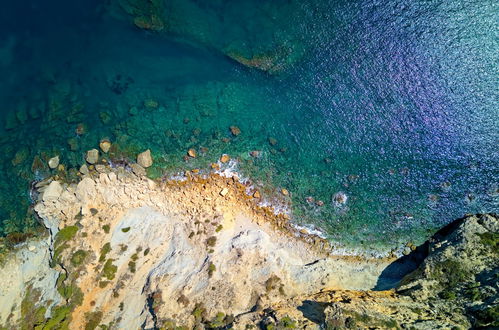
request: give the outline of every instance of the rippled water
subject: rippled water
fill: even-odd
[[[408,240],[421,241],[440,226],[469,212],[499,212],[498,153],[499,132],[497,3],[493,1],[236,1],[168,1],[163,8],[165,27],[160,33],[135,28],[132,17],[122,10],[134,0],[120,0],[104,5],[90,1],[77,5],[58,2],[46,6],[34,1],[22,2],[0,14],[0,101],[5,129],[0,132],[0,150],[4,158],[0,170],[0,212],[4,233],[27,229],[34,224],[30,212],[29,181],[49,175],[49,170],[32,166],[35,155],[45,159],[59,153],[67,169],[82,165],[84,151],[97,145],[104,136],[134,152],[150,147],[157,161],[152,175],[205,165],[223,152],[239,158],[240,170],[262,186],[268,199],[280,194],[265,185],[288,188],[292,195],[294,222],[315,225],[333,240],[356,246],[394,245]],[[268,71],[242,65],[229,57],[250,59],[254,56],[271,58],[277,65]],[[204,157],[185,163],[183,157],[188,148],[209,148]],[[345,204],[335,203],[332,197],[341,192],[347,198]],[[228,128],[236,124],[243,133],[233,138]],[[76,135],[75,128],[85,123],[85,134]],[[261,150],[261,158],[253,159],[247,152]],[[146,100],[158,101],[158,108],[144,106]]]

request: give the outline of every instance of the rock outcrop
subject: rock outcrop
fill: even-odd
[[[0,308],[0,324],[6,327],[20,327],[37,325],[41,327],[56,323],[71,329],[94,328],[101,324],[111,328],[172,328],[176,326],[213,328],[232,327],[241,330],[249,326],[313,328],[391,328],[410,327],[426,329],[457,326],[464,327],[494,325],[497,306],[497,246],[498,218],[493,215],[471,216],[438,233],[430,242],[402,260],[374,259],[335,256],[324,248],[328,246],[318,237],[300,234],[284,218],[257,206],[254,200],[236,180],[212,174],[187,175],[184,181],[154,181],[121,168],[104,167],[98,172],[92,169],[77,185],[53,181],[45,189],[34,209],[50,229],[50,238],[34,250],[39,256],[28,257],[22,265],[13,258],[1,272],[27,274],[24,278],[14,277],[2,285],[1,299],[13,302]],[[410,268],[415,269],[401,281],[394,274]],[[15,267],[29,267],[28,272]],[[30,249],[21,249],[26,256]],[[29,314],[23,306],[30,305]],[[40,276],[43,282],[33,281]],[[417,260],[423,260],[417,269]]]

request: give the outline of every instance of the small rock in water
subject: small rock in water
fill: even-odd
[[[84,175],[88,175],[89,174],[89,170],[86,164],[84,164],[80,167],[79,172]]]
[[[333,203],[337,206],[339,206],[344,205],[347,201],[348,198],[346,194],[342,192],[337,192],[339,193],[334,194],[332,198]]]
[[[241,131],[239,127],[235,126],[230,126],[230,130],[232,134],[232,135],[237,136],[241,134]]]
[[[99,146],[101,150],[105,153],[106,153],[110,150],[111,144],[111,142],[107,139],[103,139],[102,141],[101,139]]]
[[[275,146],[278,142],[275,138],[271,137],[270,136],[268,140],[270,145]]]
[[[150,167],[153,163],[153,162],[150,150],[148,148],[147,150],[141,153],[137,156],[137,162],[141,167],[146,168]]]
[[[59,156],[55,156],[55,157],[49,159],[48,164],[51,169],[54,169],[58,167],[59,163],[60,159],[59,161]]]
[[[230,160],[230,156],[226,154],[223,154],[220,158],[220,162],[225,163],[226,163]]]
[[[288,196],[289,195],[289,191],[287,189],[283,188],[282,187],[281,192],[284,196]]]
[[[324,204],[325,203],[321,200],[317,200],[315,204],[320,207],[322,207]]]
[[[99,155],[99,151],[96,149],[92,149],[88,151],[87,150],[86,161],[90,164],[94,164],[98,161]]]
[[[195,158],[197,154],[195,149],[191,149],[193,148],[189,149],[187,154],[189,154],[187,155],[193,158]]]
[[[149,100],[144,101],[144,106],[147,108],[151,109],[155,109],[159,107],[159,103],[155,100],[151,99],[147,99]]]
[[[249,153],[251,157],[257,158],[260,157],[261,153],[261,151],[253,150],[255,151],[252,151]]]

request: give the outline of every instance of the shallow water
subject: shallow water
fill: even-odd
[[[124,0],[105,6],[89,1],[77,6],[59,1],[50,6],[24,1],[0,14],[0,102],[3,112],[0,148],[4,160],[0,166],[0,212],[3,233],[26,229],[35,224],[28,207],[30,203],[29,182],[49,175],[49,170],[31,166],[36,155],[47,158],[59,154],[66,169],[82,165],[85,150],[96,147],[103,136],[136,152],[150,147],[155,157],[155,175],[206,165],[224,152],[239,158],[239,170],[261,186],[270,201],[282,186],[291,191],[294,222],[315,225],[331,239],[349,245],[370,247],[382,245],[393,246],[408,240],[420,242],[440,226],[469,212],[499,212],[499,157],[497,146],[499,141],[498,72],[497,4],[493,1],[330,1],[249,1],[170,1],[162,8],[167,26],[161,33],[137,29],[120,7]],[[250,58],[254,55],[267,55],[279,64],[271,73],[245,66],[226,55]],[[184,162],[183,157],[189,148],[209,148],[201,158]],[[340,191],[348,197],[344,206],[333,202],[331,198]],[[234,138],[228,129],[234,124],[243,132]],[[74,129],[83,122],[86,132],[79,136]],[[253,150],[261,151],[261,157],[254,159],[247,154]],[[143,105],[149,99],[159,103],[158,108]],[[325,203],[319,207],[307,197]]]

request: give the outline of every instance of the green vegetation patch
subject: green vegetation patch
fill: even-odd
[[[122,232],[127,233],[130,229],[132,227],[126,227],[121,229]]]
[[[78,226],[67,226],[59,231],[56,235],[54,242],[54,247],[56,247],[69,240],[73,239],[76,234],[78,230]]]
[[[111,251],[111,247],[109,242],[105,244],[103,244],[105,245],[101,248],[99,262],[104,262],[108,253]]]
[[[83,250],[80,249],[74,253],[73,254],[70,261],[72,265],[76,267],[82,264],[85,259],[87,255],[87,252]]]
[[[102,228],[107,235],[110,231],[110,225],[108,224],[104,225],[103,224]]]
[[[216,270],[216,266],[211,262],[210,261],[208,268],[208,273],[209,277],[212,277],[213,274]]]
[[[108,259],[104,265],[102,272],[102,275],[108,279],[111,280],[113,280],[117,271],[117,266],[116,266],[111,263],[115,260],[111,259]]]
[[[87,321],[87,322],[85,326],[85,330],[93,330],[97,328],[102,320],[103,314],[101,311],[96,311],[94,312],[84,314]]]
[[[499,254],[499,233],[498,233],[487,232],[482,234],[478,234],[481,240],[481,243],[485,246],[490,248],[495,254]]]
[[[216,244],[217,238],[214,236],[212,236],[207,239],[206,244],[211,247],[214,247]]]

